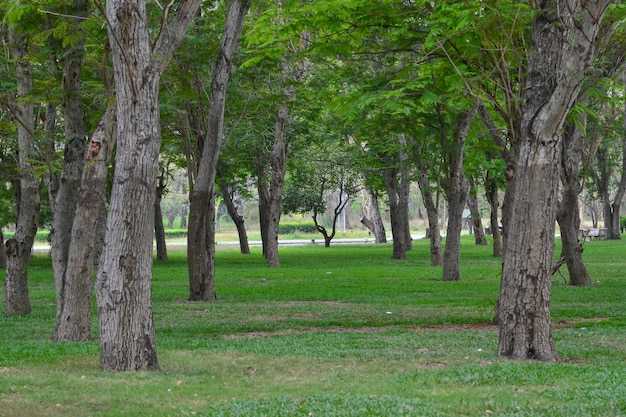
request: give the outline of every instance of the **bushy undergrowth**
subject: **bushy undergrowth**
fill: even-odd
[[[98,371],[98,343],[51,343],[55,314],[55,293],[50,259],[44,254],[36,254],[29,267],[30,291],[34,313],[23,317],[6,317],[4,303],[0,307],[0,416],[88,416],[452,416],[626,416],[626,310],[624,306],[626,279],[624,253],[626,241],[594,241],[585,243],[585,258],[595,285],[585,288],[569,287],[559,275],[555,276],[552,294],[554,337],[562,362],[555,364],[503,360],[496,355],[498,329],[491,324],[497,300],[501,261],[491,257],[491,248],[475,246],[469,236],[462,241],[462,282],[441,282],[441,267],[429,266],[428,241],[417,240],[405,261],[391,260],[391,245],[281,246],[281,268],[268,269],[259,247],[252,247],[252,255],[242,256],[234,246],[217,246],[217,303],[188,303],[187,269],[184,249],[170,250],[169,263],[154,263],[153,297],[155,327],[162,371],[111,374]],[[97,310],[94,303],[93,334],[97,338]]]

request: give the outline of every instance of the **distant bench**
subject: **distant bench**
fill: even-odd
[[[579,238],[585,241],[590,240],[593,238],[597,240],[600,239],[606,239],[606,235],[607,229],[605,228],[590,228],[586,229],[579,229]]]

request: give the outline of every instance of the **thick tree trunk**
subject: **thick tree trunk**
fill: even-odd
[[[220,191],[228,212],[236,227],[238,234],[240,250],[241,254],[250,254],[249,243],[243,215],[240,214],[233,200],[233,197],[229,191],[229,187],[222,181],[220,185]]]
[[[471,216],[472,226],[476,245],[488,245],[483,226],[482,219],[478,203],[476,186],[474,185],[472,180],[470,180],[470,190],[468,193],[468,198],[467,203],[470,210]]]
[[[68,299],[75,299],[75,294],[67,294],[68,280],[77,278],[73,275],[67,275],[68,261],[77,202],[85,158],[85,139],[84,116],[81,100],[82,96],[81,87],[81,73],[84,50],[84,33],[81,29],[81,39],[71,50],[64,59],[63,78],[63,85],[64,91],[63,102],[66,143],[62,170],[58,189],[56,194],[51,237],[51,249],[57,301],[57,313],[55,329],[53,336],[53,341],[70,340],[87,340],[91,337],[89,320],[93,285],[89,285],[89,293],[80,295],[86,296],[87,310],[79,310],[75,316],[87,314],[86,330],[81,326],[75,330],[64,331],[62,327],[71,327],[71,319],[61,317],[70,315],[65,310],[68,306]],[[87,12],[87,3],[76,3],[73,12],[74,16],[85,16]],[[90,282],[94,279],[90,274],[89,278]],[[84,238],[89,239],[93,234]],[[79,24],[78,18],[74,22]]]
[[[212,76],[210,101],[207,128],[200,164],[193,189],[190,195],[190,209],[188,221],[188,265],[190,289],[189,301],[212,301],[216,299],[214,278],[215,274],[214,251],[215,216],[207,212],[207,208],[214,204],[214,187],[217,164],[221,147],[224,125],[224,113],[227,89],[232,71],[232,58],[236,50],[242,29],[243,19],[250,5],[250,1],[234,1],[228,6],[218,58]]]
[[[98,272],[96,289],[100,327],[100,365],[103,370],[118,371],[124,370],[159,369],[152,313],[152,256],[156,183],[161,138],[160,133],[159,92],[160,77],[183,37],[200,4],[201,0],[182,0],[155,39],[151,39],[145,0],[111,0],[106,2],[106,12],[116,83],[117,135],[118,143],[109,214],[107,221],[105,243]]]
[[[385,229],[381,214],[379,206],[378,197],[370,188],[365,188],[366,192],[368,196],[368,211],[371,218],[371,227],[368,227],[373,234],[375,238],[375,243],[385,243],[387,242]]]
[[[463,174],[463,161],[464,145],[473,119],[478,108],[474,105],[471,110],[463,113],[450,144],[445,135],[441,136],[445,163],[447,170],[443,188],[447,198],[449,215],[443,261],[443,281],[456,281],[461,280],[460,261],[460,237],[463,225],[463,212],[465,208],[469,189],[469,183]]]
[[[53,341],[91,341],[91,308],[94,282],[93,275],[96,258],[96,243],[98,239],[100,227],[99,220],[105,211],[106,188],[110,155],[115,141],[115,110],[112,104],[99,122],[91,138],[89,150],[84,157],[86,159],[71,232],[67,263],[63,278],[57,285],[57,313]]]
[[[551,333],[550,302],[555,224],[557,208],[563,123],[567,114],[576,101],[586,70],[593,60],[595,42],[603,16],[611,1],[597,1],[579,3],[551,1],[542,3],[534,22],[528,69],[528,81],[524,96],[519,162],[517,166],[515,194],[504,263],[498,311],[500,329],[498,351],[501,356],[518,359],[559,360]]]
[[[567,264],[570,285],[581,286],[591,285],[591,279],[582,257],[583,247],[578,238],[578,232],[580,223],[578,198],[582,188],[580,177],[580,169],[583,158],[584,144],[582,132],[575,125],[569,125],[564,133],[564,151],[562,157],[562,179],[563,187],[557,213],[557,220],[559,224],[562,244],[561,256]]]
[[[19,195],[15,236],[6,242],[7,265],[5,276],[6,298],[6,311],[8,315],[22,315],[29,314],[31,310],[28,287],[28,265],[36,233],[40,207],[39,183],[34,173],[32,162],[35,158],[34,137],[34,106],[30,100],[22,100],[18,103],[12,103],[12,109],[14,116],[18,119],[17,128],[19,174]],[[29,95],[33,87],[33,79],[32,70],[27,58],[28,46],[24,37],[17,36],[11,30],[9,34],[12,54],[16,64],[17,88],[17,98],[23,99]]]
[[[620,181],[612,202],[605,205],[605,218],[606,238],[616,240],[621,239],[620,222],[620,206],[626,192],[626,118],[624,121],[624,132],[622,140],[622,147],[621,151],[622,155],[622,164],[620,172]],[[625,105],[624,117],[626,115],[626,103]]]

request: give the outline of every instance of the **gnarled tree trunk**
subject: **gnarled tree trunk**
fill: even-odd
[[[518,359],[559,360],[551,333],[550,302],[555,224],[557,208],[563,126],[566,115],[575,103],[587,69],[594,59],[594,46],[604,14],[611,2],[607,0],[598,0],[586,2],[554,1],[534,4],[537,14],[533,24],[531,50],[529,58],[527,87],[524,94],[521,130],[521,143],[516,175],[517,181],[503,270],[498,310],[500,328],[498,350],[500,356]]]
[[[31,310],[28,287],[28,266],[36,233],[40,207],[39,183],[34,173],[34,168],[32,161],[36,159],[33,134],[34,130],[34,106],[31,101],[25,99],[31,92],[33,88],[33,78],[32,69],[27,57],[28,51],[27,39],[10,29],[9,34],[12,56],[15,61],[17,82],[17,98],[21,101],[11,103],[11,111],[18,121],[17,126],[19,176],[18,208],[17,213],[16,230],[13,238],[9,239],[6,243],[7,264],[5,277],[6,299],[6,311],[8,315],[22,315],[29,314]]]
[[[381,215],[377,196],[371,189],[366,187],[365,191],[368,197],[368,213],[372,219],[367,218],[366,216],[362,216],[361,221],[370,231],[375,236],[375,243],[385,243],[387,242],[384,224]]]

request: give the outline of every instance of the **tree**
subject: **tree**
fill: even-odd
[[[160,144],[159,91],[160,77],[183,37],[200,4],[201,0],[184,0],[172,11],[172,3],[163,7],[161,29],[153,40],[149,24],[150,17],[144,0],[112,0],[106,2],[106,14],[115,76],[118,144],[109,215],[107,221],[105,242],[96,285],[100,327],[100,365],[103,370],[117,371],[159,368],[152,315],[151,274],[154,219],[154,206]]]
[[[215,176],[224,128],[224,112],[226,101],[227,88],[233,68],[232,61],[242,31],[243,19],[250,6],[250,1],[240,1],[236,0],[229,4],[219,53],[212,77],[207,129],[203,150],[195,183],[190,195],[190,205],[187,248],[190,291],[189,301],[211,301],[217,298],[214,281],[215,273],[214,253],[215,227],[214,223],[215,197]]]
[[[596,0],[587,2],[559,1],[533,2],[532,6],[537,13],[533,23],[527,82],[522,109],[521,140],[516,176],[517,180],[510,228],[504,261],[498,311],[500,327],[498,354],[508,358],[553,361],[558,359],[551,332],[550,311],[551,274],[560,167],[562,131],[566,115],[575,103],[586,73],[593,61],[595,43],[599,34],[603,18],[611,2],[607,0]]]
[[[19,181],[16,230],[13,237],[6,242],[7,265],[5,277],[6,299],[6,312],[10,315],[20,315],[29,314],[31,310],[28,287],[28,265],[37,229],[40,206],[39,181],[35,175],[33,162],[36,156],[35,149],[35,132],[34,105],[29,96],[33,89],[33,70],[28,57],[28,37],[24,32],[20,32],[21,28],[18,23],[9,28],[9,41],[12,58],[15,65],[16,81],[15,98],[9,97],[7,103],[11,112],[17,123]]]

